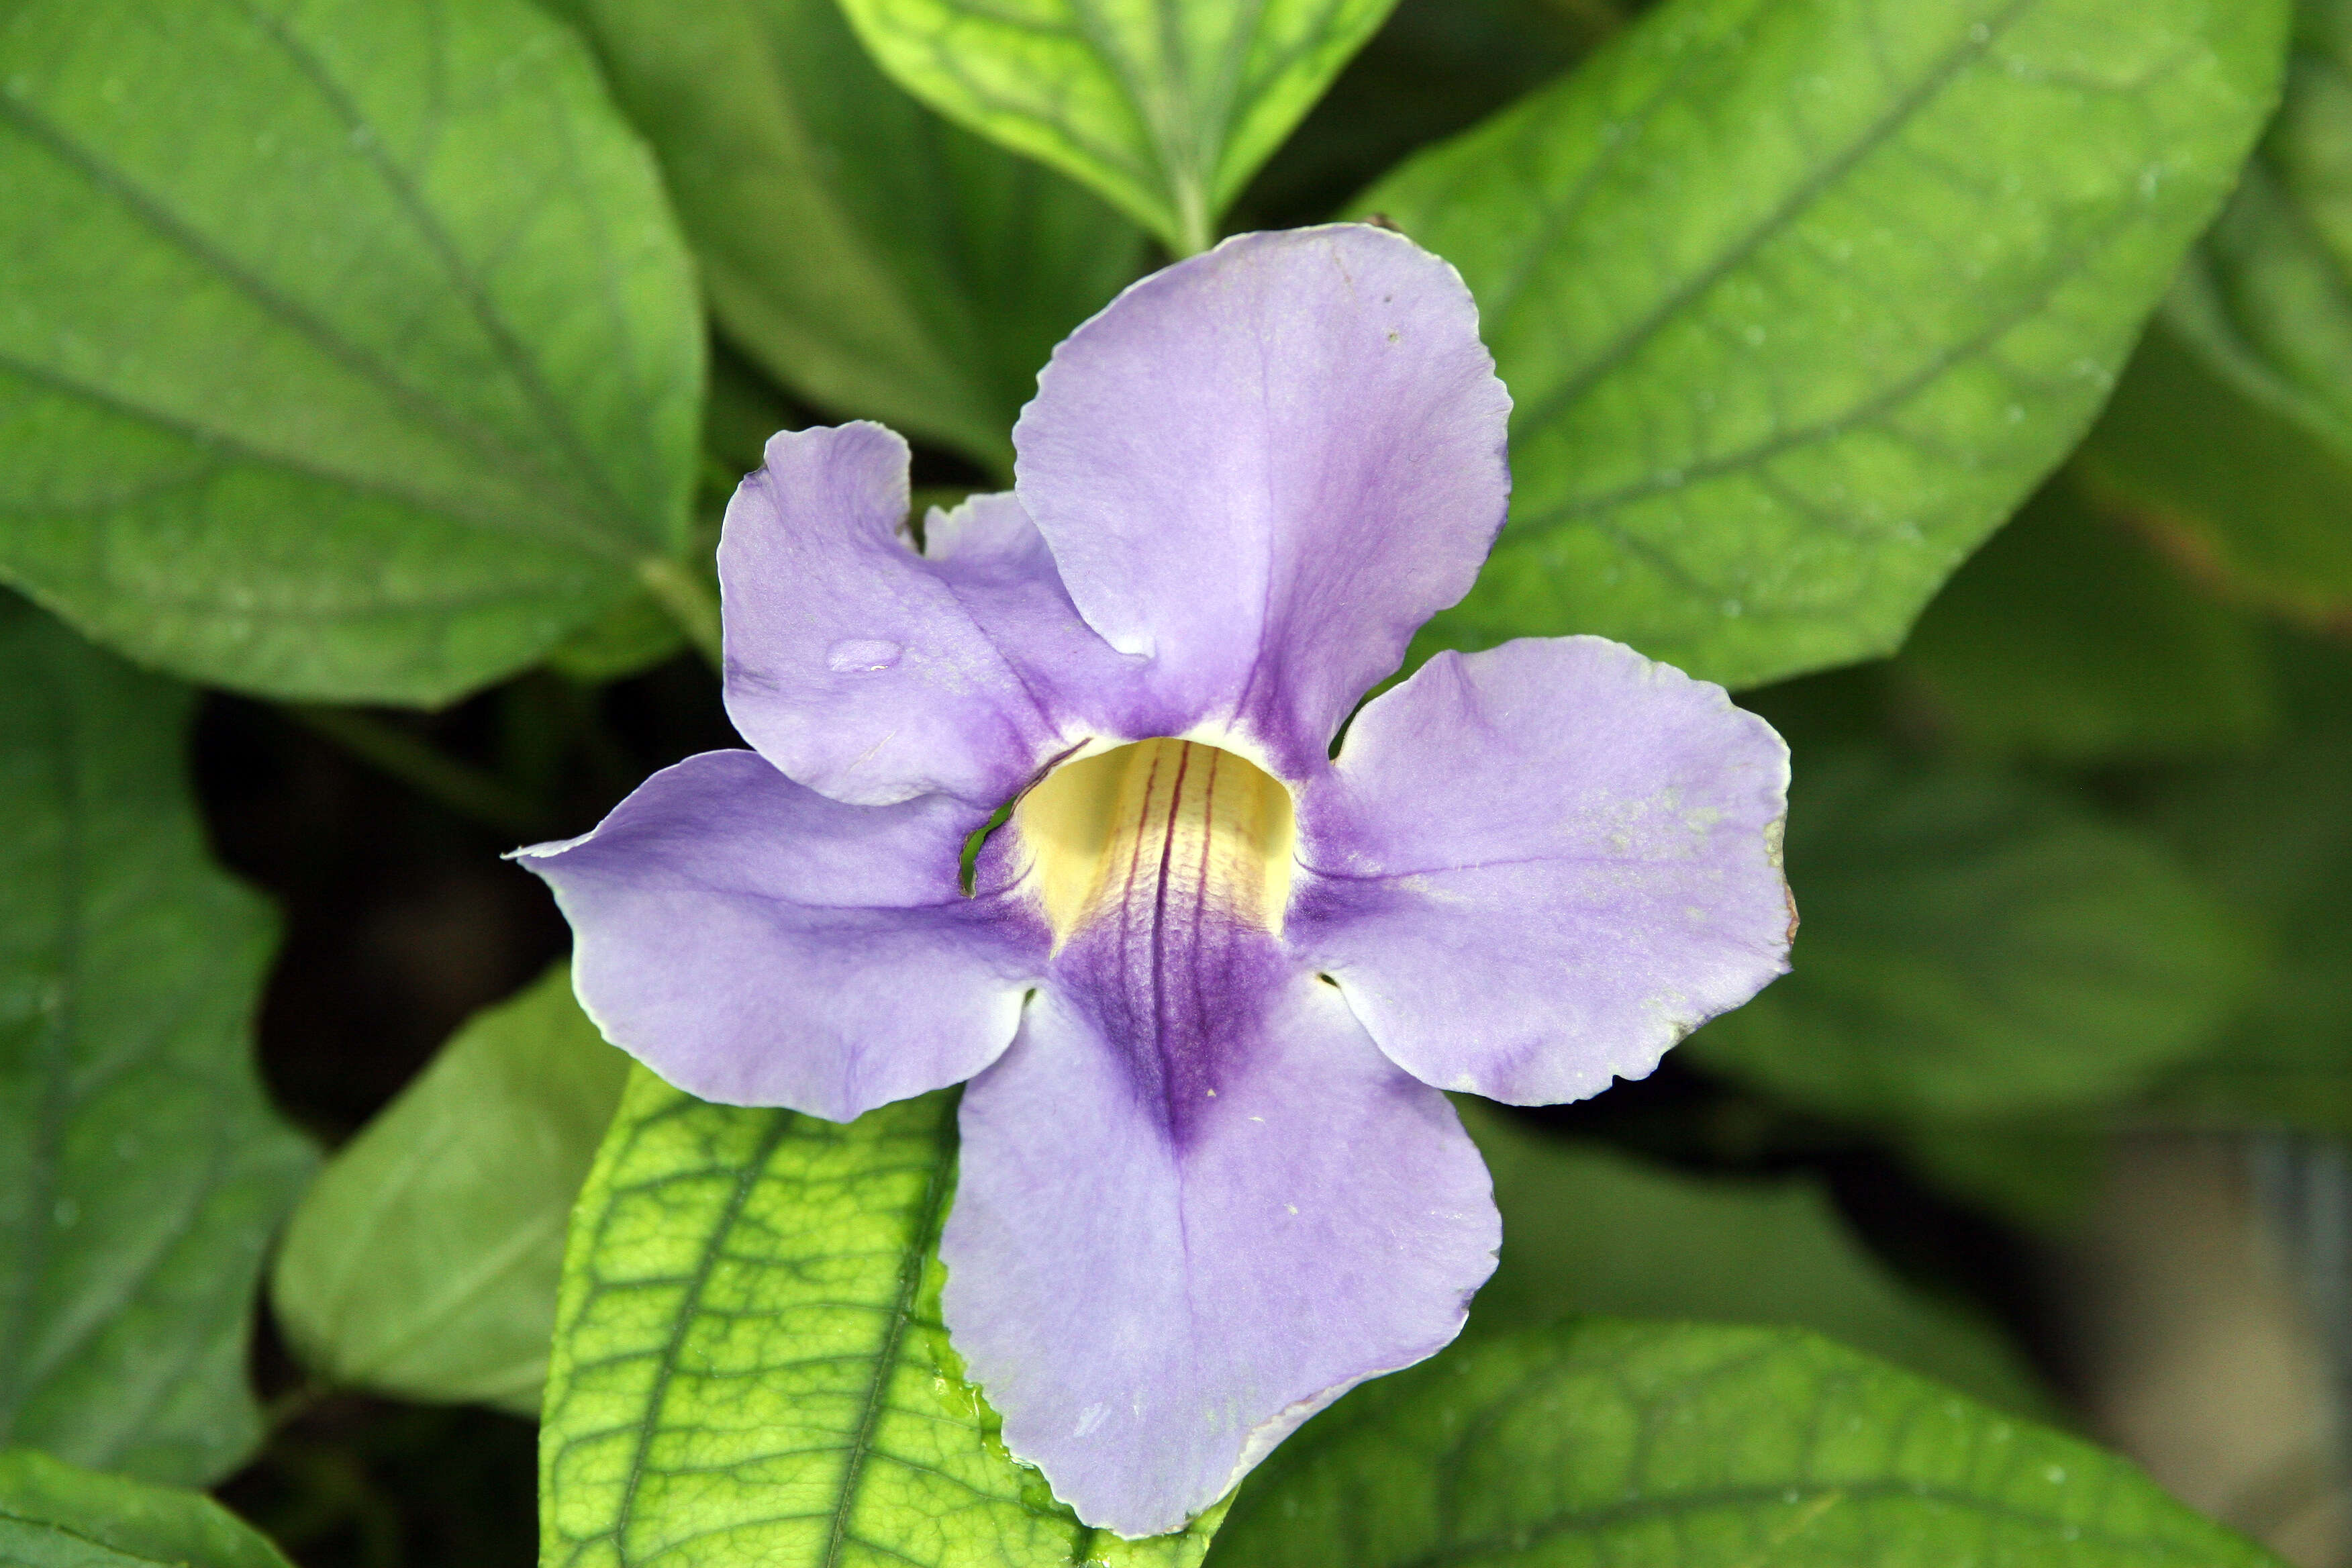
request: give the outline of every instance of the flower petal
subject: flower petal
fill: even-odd
[[[1787,747],[1764,721],[1732,706],[1724,691],[1602,638],[1524,639],[1468,657],[1445,652],[1359,714],[1334,770],[1300,791],[1299,864],[1287,934],[1303,959],[1330,973],[1382,1051],[1423,1081],[1524,1105],[1573,1100],[1653,1069],[1663,1053],[1704,1020],[1742,1003],[1785,969],[1795,920],[1778,855],[1788,775]]]
[[[1036,995],[1013,1048],[964,1092],[961,1182],[940,1248],[948,1271],[943,1306],[954,1343],[1003,1420],[1003,1438],[1087,1521],[1132,1538],[1172,1530],[1221,1496],[1296,1426],[1360,1381],[1428,1357],[1457,1333],[1469,1296],[1491,1271],[1500,1229],[1485,1169],[1447,1102],[1381,1058],[1329,985],[1286,970],[1271,945],[1223,973],[1244,1026],[1185,1069],[1141,1059],[1116,1015],[1052,982]]]
[[[583,1005],[608,1038],[681,1089],[719,1103],[781,1106],[844,1122],[876,1106],[961,1080],[992,1061],[1015,1033],[1024,987],[1042,966],[1048,937],[1027,906],[1001,897],[964,898],[956,880],[961,844],[983,814],[937,795],[890,808],[847,807],[793,784],[754,752],[702,753],[652,776],[587,836],[514,852],[551,886],[575,934],[574,982]]]
[[[1127,679],[1124,661],[1080,620],[1054,573],[1053,561],[1011,495],[981,497],[937,521],[946,548],[919,556],[902,531],[908,505],[908,448],[898,436],[875,424],[780,433],[767,443],[765,467],[745,479],[730,503],[719,553],[724,611],[727,711],[747,741],[795,781],[839,801],[881,805],[939,791],[992,808],[1011,796],[1045,760],[1076,742],[1064,735],[1079,719],[1079,697],[1106,703]]]
[[[1277,773],[1290,777],[1321,763],[1335,727],[1368,687],[1396,668],[1415,628],[1466,593],[1503,520],[1509,488],[1505,445],[1509,400],[1477,335],[1475,306],[1453,268],[1399,236],[1362,225],[1242,236],[1138,282],[1057,348],[1015,430],[1017,491],[1048,542],[1080,614],[1118,649],[1150,656],[1150,685],[1183,719],[1169,733],[1229,724],[1250,737]]]

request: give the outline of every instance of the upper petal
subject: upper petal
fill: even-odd
[[[1240,729],[1286,777],[1320,763],[1338,723],[1366,689],[1396,667],[1414,629],[1467,591],[1503,520],[1509,488],[1505,449],[1509,401],[1477,336],[1475,305],[1453,268],[1399,236],[1362,225],[1240,236],[1137,283],[1057,348],[1014,432],[1019,495],[1050,545],[1079,613],[1118,649],[1150,656],[1150,688],[1179,718],[1170,733],[1205,724]]]
[[[1602,638],[1520,640],[1480,654],[1442,654],[1357,716],[1337,765],[1299,791],[1299,865],[1287,931],[1299,955],[1331,973],[1382,1051],[1425,1082],[1521,1104],[1571,1100],[1650,1071],[1664,1051],[1706,1018],[1741,1004],[1785,968],[1795,920],[1778,852],[1788,777],[1787,748],[1764,721],[1732,706],[1724,691]]]
[[[845,1122],[870,1108],[961,1080],[988,1065],[1014,1035],[1024,987],[1043,966],[1047,933],[1026,905],[1003,897],[964,898],[956,880],[961,845],[985,814],[939,795],[888,807],[848,807],[793,784],[755,752],[722,752],[698,755],[652,776],[587,836],[514,852],[551,886],[575,934],[573,979],[583,1005],[608,1038],[677,1087],[723,1104],[777,1105]]]
[[[1430,1356],[1458,1332],[1469,1296],[1491,1271],[1500,1229],[1485,1169],[1445,1100],[1381,1058],[1331,987],[1282,965],[1270,947],[1225,969],[1224,1034],[1188,1072],[1160,1073],[1118,1010],[1055,983],[1037,994],[1013,1047],[964,1092],[960,1184],[940,1247],[948,1272],[943,1306],[954,1343],[1003,1420],[1003,1437],[1085,1521],[1132,1538],[1172,1530],[1221,1496],[1300,1422],[1359,1382]]]
[[[727,710],[744,738],[795,781],[840,801],[879,805],[937,791],[991,807],[1008,798],[1097,710],[1114,715],[1126,663],[1078,618],[1035,531],[1011,496],[980,497],[936,522],[953,549],[919,556],[906,536],[908,450],[900,437],[875,424],[780,433],[768,443],[764,468],[746,479],[729,505],[719,553],[724,612]]]

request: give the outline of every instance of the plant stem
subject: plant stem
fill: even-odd
[[[724,670],[719,605],[709,587],[690,567],[675,560],[650,558],[638,563],[638,576],[648,593],[676,622],[714,670]]]
[[[310,704],[288,704],[283,710],[290,718],[447,809],[499,829],[527,837],[544,831],[546,814],[535,804],[488,773],[444,754],[412,733],[352,710]]]

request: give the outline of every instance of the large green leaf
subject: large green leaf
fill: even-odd
[[[540,1408],[568,1216],[620,1096],[627,1059],[603,1040],[573,999],[568,964],[559,964],[522,994],[471,1019],[420,1077],[331,1161],[295,1213],[272,1275],[272,1300],[290,1342],[307,1366],[334,1383],[417,1399],[485,1402],[535,1417]]]
[[[1396,0],[1254,0],[1249,4],[1143,0],[839,0],[868,48],[896,80],[940,111],[1004,144],[1083,180],[1146,226],[1180,255],[1205,248],[1215,237],[1216,219],[1383,19]]]
[[[553,0],[590,34],[625,106],[659,153],[722,325],[778,381],[831,411],[881,420],[955,445],[1001,468],[1010,462],[1009,430],[1053,344],[1132,278],[1141,262],[1141,233],[1094,197],[1048,171],[945,123],[885,80],[850,32],[835,0],[717,0],[685,9],[656,0]]]
[[[1906,768],[1869,752],[1801,754],[1792,795],[1786,853],[1802,918],[1790,973],[1744,1007],[1707,1025],[1685,1047],[1704,1061],[1809,1107],[1843,1115],[1903,1119],[2006,1115],[2121,1096],[2199,1048],[2240,1001],[2252,977],[2252,944],[2237,923],[2156,840],[2095,817],[2064,796],[2016,779],[1968,771]]]
[[[2063,476],[2047,486],[1954,576],[1920,618],[1894,668],[1952,738],[1975,753],[2027,756],[2070,763],[2152,760],[2248,748],[2263,739],[2275,719],[2273,683],[2263,630],[2252,616],[2199,592],[2140,538],[2087,507],[2072,480]]]
[[[2307,620],[2339,623],[2352,615],[2352,6],[2342,0],[2312,0],[2299,7],[2284,103],[2222,219],[2189,258],[2160,322],[2136,356],[2085,449],[2090,468],[2115,497],[2232,589]]]
[[[1468,647],[1532,633],[1604,632],[1713,679],[1742,685],[1889,651],[1944,577],[2026,495],[2080,435],[2187,245],[2212,214],[2267,110],[2280,67],[2282,0],[2154,0],[2120,8],[2105,0],[1674,0],[1645,16],[1562,82],[1418,159],[1359,200],[1459,266],[1481,304],[1485,332],[1515,399],[1513,519],[1475,590],[1423,643]]]
[[[268,1540],[207,1497],[70,1466],[35,1450],[0,1450],[0,1568],[289,1568],[286,1560]]]
[[[1244,1488],[1211,1561],[1238,1568],[1599,1568],[1634,1564],[1677,1568],[2284,1568],[2278,1559],[2168,1497],[2130,1463],[2067,1436],[2025,1423],[1801,1331],[1591,1321],[1461,1345],[1425,1366],[1360,1388],[1293,1437]]]
[[[1222,1507],[1181,1534],[1132,1543],[1087,1529],[1055,1502],[1040,1476],[1013,1463],[996,1439],[997,1420],[962,1377],[939,1319],[936,1238],[954,1185],[955,1094],[946,1091],[882,1108],[845,1127],[786,1111],[706,1105],[637,1069],[578,1205],[566,1259],[541,1438],[542,1562],[550,1568],[618,1568],[657,1561],[679,1568],[744,1563],[1073,1568],[1079,1564],[1181,1565],[1198,1563]]]
[[[522,0],[25,0],[0,17],[0,572],[93,637],[178,674],[275,696],[437,702],[520,668],[631,588],[640,565],[684,546],[704,342],[688,263],[648,158],[602,94],[584,50]]]
[[[253,1066],[250,1021],[275,929],[265,902],[210,865],[187,794],[182,753],[192,695],[101,656],[44,616],[0,596],[0,1440],[161,1481],[205,1483],[233,1469],[254,1444],[259,1421],[245,1375],[253,1300],[265,1243],[309,1173],[312,1154],[268,1110]]]
[[[1505,1237],[1496,1272],[1474,1301],[1470,1332],[1484,1333],[1541,1326],[1578,1314],[1805,1326],[2013,1410],[2041,1415],[2050,1403],[2032,1374],[1994,1329],[1962,1310],[1926,1296],[1897,1280],[1853,1237],[1823,1189],[1811,1179],[1706,1179],[1667,1172],[1593,1145],[1543,1135],[1488,1106],[1465,1100],[1459,1108],[1493,1174]]]

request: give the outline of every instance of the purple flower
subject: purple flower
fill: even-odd
[[[1016,429],[1017,489],[930,515],[921,554],[907,539],[908,447],[874,424],[779,434],[729,509],[721,548],[729,713],[755,751],[701,754],[654,776],[585,837],[522,851],[574,926],[580,999],[611,1039],[696,1095],[839,1120],[962,1079],[961,1183],[942,1244],[950,1334],[1003,1421],[1003,1440],[1087,1521],[1131,1536],[1169,1531],[1221,1495],[1298,1423],[1361,1380],[1421,1361],[1454,1337],[1499,1240],[1487,1176],[1440,1089],[1529,1104],[1573,1100],[1651,1070],[1669,1046],[1783,972],[1792,916],[1777,857],[1788,760],[1779,737],[1710,686],[1597,637],[1536,639],[1433,660],[1359,712],[1335,761],[1330,742],[1364,690],[1396,668],[1417,626],[1466,592],[1506,513],[1507,400],[1454,270],[1393,233],[1340,226],[1241,237],[1139,282],[1058,347]],[[958,878],[965,841],[1011,801],[1010,821],[984,841],[969,896]]]

